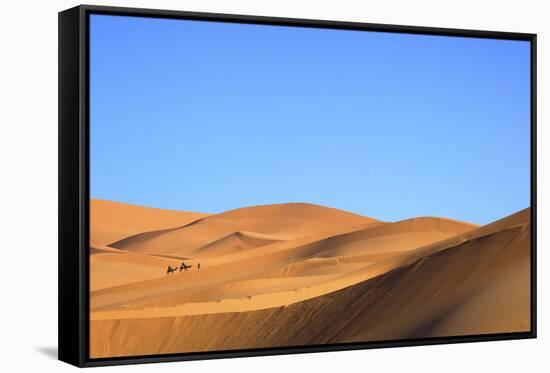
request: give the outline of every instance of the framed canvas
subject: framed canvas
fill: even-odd
[[[536,337],[536,35],[530,34],[109,7],[80,6],[59,13],[59,359],[81,367],[90,366],[529,338]]]

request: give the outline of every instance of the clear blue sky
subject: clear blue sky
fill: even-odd
[[[288,202],[307,202],[330,206],[389,221],[418,216],[442,216],[484,224],[530,205],[530,169],[529,42],[223,23],[97,15],[91,16],[90,52],[91,82],[91,197],[142,205],[205,212],[218,212],[242,206]]]

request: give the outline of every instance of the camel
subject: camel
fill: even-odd
[[[181,266],[180,267],[180,273],[182,270],[187,271],[189,271],[187,270],[193,266],[191,265],[186,265],[185,262],[182,262]]]
[[[168,275],[173,272],[176,272],[177,271],[177,267],[173,268],[169,265],[166,273]]]

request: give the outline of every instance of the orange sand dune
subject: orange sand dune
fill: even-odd
[[[198,249],[239,231],[245,231],[269,236],[273,240],[282,240],[293,239],[325,231],[325,230],[377,222],[376,220],[339,210],[310,204],[291,203],[289,204],[257,206],[238,209],[223,213],[209,216],[180,228],[153,235],[145,233],[124,239],[110,245],[114,247],[140,252],[175,253],[179,255],[187,255]]]
[[[93,246],[91,258],[91,276],[96,279],[91,292],[91,357],[97,357],[284,346],[529,330],[530,209],[482,227],[441,218],[416,218],[394,223],[385,223],[338,210],[307,204],[287,204],[245,208],[202,218],[185,226],[156,233],[149,229],[108,246]],[[165,275],[166,267],[178,265],[182,260],[194,266],[187,272]]]
[[[183,258],[176,258],[157,255],[147,255],[134,253],[99,245],[94,245],[90,247],[90,265],[93,269],[90,274],[90,292],[100,289],[109,288],[156,278],[166,271],[168,265],[173,265],[176,260],[186,260]]]
[[[264,246],[271,243],[279,241],[279,240],[272,236],[243,231],[237,231],[227,235],[227,236],[205,245],[192,252],[193,257],[207,258],[210,257],[227,255],[241,251]]]
[[[124,302],[126,306],[149,302],[152,298],[157,302],[165,298],[173,300],[177,292],[178,302],[182,302],[186,295],[195,292],[197,287],[205,293],[205,279],[210,287],[224,286],[228,283],[251,279],[276,277],[289,284],[288,290],[299,288],[300,279],[296,278],[294,283],[288,282],[282,278],[319,274],[344,274],[381,260],[398,254],[404,250],[417,248],[428,243],[452,236],[473,229],[473,225],[435,218],[424,218],[373,226],[369,224],[353,228],[341,229],[327,233],[313,235],[298,239],[279,242],[263,246],[252,251],[238,252],[233,255],[224,255],[209,260],[202,257],[187,262],[194,263],[200,260],[204,266],[201,272],[193,272],[183,276],[162,277],[153,280],[134,283],[93,293],[92,307],[105,307],[111,303],[110,299],[116,299],[116,303]],[[346,255],[335,260],[321,264],[319,260],[324,256],[344,251]],[[340,262],[355,258],[346,264]]]
[[[200,218],[208,216],[208,214],[190,212],[167,210],[145,207],[110,201],[97,199],[90,199],[90,233],[92,242],[99,245],[106,245],[141,232],[159,230],[178,227],[185,225]]]

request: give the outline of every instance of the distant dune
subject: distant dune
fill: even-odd
[[[98,218],[107,214],[111,220],[101,222],[103,228],[92,226],[90,345],[92,357],[120,356],[364,341],[519,331],[529,330],[530,258],[530,210],[526,209],[483,227],[443,218],[415,218],[393,223],[388,223],[339,210],[310,204],[289,204],[248,207],[212,215],[144,210],[142,218],[123,219],[129,206],[105,201],[92,201],[92,213]],[[167,266],[176,267],[183,261],[192,267],[186,272],[166,273]]]
[[[214,241],[239,231],[253,232],[271,236],[272,240],[285,240],[297,238],[331,229],[377,222],[376,220],[339,210],[310,204],[295,204],[257,206],[232,210],[221,214],[211,215],[176,229],[168,229],[162,232],[144,232],[121,240],[110,245],[111,246],[133,251],[159,253],[176,253],[180,255],[186,255]]]
[[[146,231],[150,231],[180,227],[198,219],[208,216],[208,214],[190,212],[167,210],[145,207],[104,200],[95,199],[91,199],[90,206],[90,226],[92,242],[101,245],[107,245],[126,237]]]

